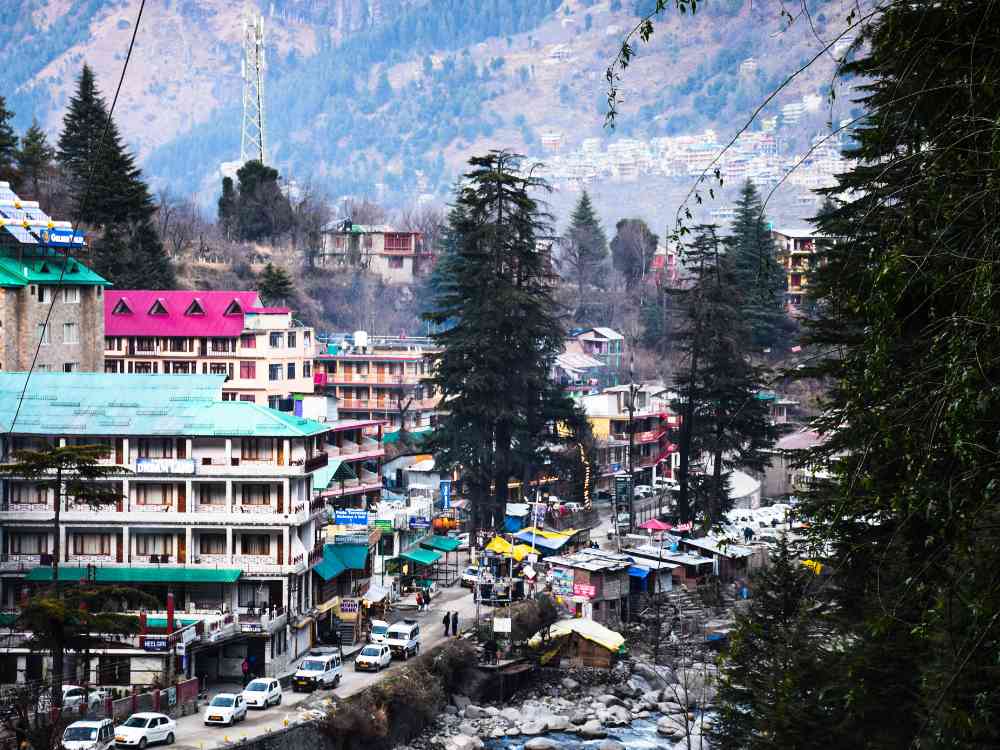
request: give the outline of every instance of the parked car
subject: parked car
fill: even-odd
[[[320,688],[334,688],[340,684],[342,673],[342,663],[340,654],[336,652],[328,652],[313,650],[301,663],[293,678],[293,691],[297,692],[301,690],[311,691]]]
[[[479,579],[480,572],[480,568],[476,566],[468,566],[463,571],[461,575],[460,586],[472,589]]]
[[[62,740],[62,747],[66,750],[109,750],[115,743],[115,735],[113,722],[109,719],[87,720],[74,722],[64,729]]]
[[[282,693],[280,682],[273,678],[259,678],[251,681],[244,689],[242,695],[247,707],[265,709],[273,705],[280,705],[282,700]]]
[[[364,647],[356,657],[354,664],[355,671],[373,671],[378,672],[384,667],[390,665],[392,660],[392,652],[390,646],[383,644],[379,645],[373,644]]]
[[[611,492],[607,490],[597,490],[594,496],[596,502],[601,503],[610,503],[613,498]]]
[[[576,513],[582,511],[582,504],[575,502],[566,502],[563,506],[568,512],[572,513]]]
[[[371,628],[368,640],[372,643],[379,644],[384,642],[386,633],[389,627],[389,623],[382,620],[373,619],[371,622]]]
[[[204,719],[204,725],[220,724],[230,726],[245,719],[247,714],[247,706],[241,694],[221,693],[214,696],[205,710]]]
[[[406,660],[411,656],[418,654],[420,649],[420,629],[415,620],[406,619],[401,622],[394,623],[388,630],[386,643],[391,648],[392,654]]]
[[[100,706],[107,697],[107,692],[99,689],[86,689],[82,687],[73,685],[62,685],[62,704],[64,708],[79,708],[86,699],[88,710],[92,710]],[[48,692],[39,695],[39,708],[48,709],[51,702]]]
[[[634,490],[634,496],[637,498],[644,498],[652,496],[654,494],[652,486],[647,485],[637,485]]]
[[[174,743],[176,727],[175,721],[164,714],[149,712],[140,712],[132,715],[122,724],[115,729],[115,744],[120,747],[134,747],[142,750],[148,745],[159,741],[169,745]]]

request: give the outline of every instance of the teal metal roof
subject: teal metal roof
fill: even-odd
[[[0,256],[0,286],[23,286],[27,284],[67,285],[110,286],[108,281],[75,259],[69,259],[64,273],[61,265],[66,259],[64,254],[54,250],[49,253],[35,249],[33,256],[22,260],[7,256]]]
[[[29,435],[152,436],[231,437],[302,437],[318,434],[330,429],[327,425],[247,402],[220,400],[224,375],[157,375],[39,372],[32,373],[19,413],[16,408],[26,381],[26,373],[0,373],[0,430]],[[16,425],[10,425],[17,411]]]
[[[317,563],[313,569],[324,581],[329,581],[342,573],[346,569],[343,563],[336,554],[332,551],[333,545],[325,545],[322,559]]]
[[[95,582],[100,583],[234,583],[240,576],[242,571],[238,569],[194,569],[165,566],[145,568],[118,568],[96,567],[95,572]],[[87,569],[82,567],[61,567],[59,569],[59,581],[79,581],[87,578]],[[27,581],[52,581],[52,567],[40,566],[32,569],[26,578]]]
[[[317,490],[324,490],[328,488],[331,482],[335,479],[348,479],[355,478],[354,472],[350,469],[350,464],[344,463],[344,459],[330,459],[327,465],[314,472],[313,477],[313,487]]]
[[[454,538],[442,536],[432,535],[420,541],[421,547],[443,552],[452,552],[457,550],[460,545],[460,541]]]
[[[356,570],[365,570],[368,551],[367,545],[359,544],[325,544],[323,550],[323,558],[313,569],[323,580],[328,581],[349,569]]]

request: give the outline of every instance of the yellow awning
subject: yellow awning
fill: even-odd
[[[563,532],[550,531],[533,527],[527,527],[518,532],[520,534],[533,534],[540,537],[548,539],[561,539],[570,537],[577,533],[575,529],[570,529]]]
[[[598,644],[612,652],[618,652],[625,642],[624,638],[618,633],[603,626],[589,619],[575,618],[554,623],[549,629],[549,638],[553,639],[565,637],[573,633]],[[537,634],[530,639],[529,645],[536,649],[542,642],[541,635]]]
[[[318,613],[325,613],[332,609],[340,605],[340,596],[331,599],[317,606]]]
[[[485,549],[491,552],[505,556],[512,557],[519,562],[525,558],[528,554],[538,554],[538,551],[529,545],[523,544],[514,545],[502,537],[496,536],[487,544]]]

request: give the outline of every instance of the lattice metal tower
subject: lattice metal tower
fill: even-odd
[[[243,109],[240,159],[242,163],[252,160],[258,160],[262,163],[266,163],[265,77],[266,68],[263,17],[257,10],[248,4],[245,8],[243,23],[243,52],[242,67],[243,89]]]

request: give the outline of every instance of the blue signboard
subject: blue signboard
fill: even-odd
[[[423,517],[411,517],[409,520],[409,526],[414,529],[418,528],[423,529],[430,528],[431,524],[430,519]]]
[[[440,480],[440,489],[441,507],[445,510],[449,510],[451,506],[451,480]]]
[[[343,509],[334,511],[334,521],[336,525],[353,526],[368,526],[368,514],[367,510],[361,509]]]
[[[84,234],[79,232],[75,234],[71,229],[59,228],[53,228],[51,229],[43,229],[40,233],[40,238],[43,243],[53,246],[63,246],[84,245]]]

